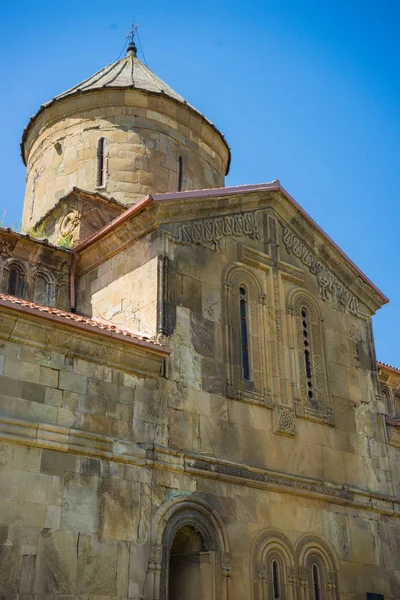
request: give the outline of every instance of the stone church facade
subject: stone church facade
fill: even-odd
[[[230,161],[230,148],[216,127],[142,64],[131,42],[125,57],[42,106],[24,130],[21,152],[28,171],[22,233],[0,230],[1,293],[0,305],[0,598],[6,600],[399,600],[400,592],[400,370],[376,362],[371,317],[388,300],[277,182],[224,188]]]

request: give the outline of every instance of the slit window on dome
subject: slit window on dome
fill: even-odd
[[[279,567],[278,563],[275,559],[272,563],[272,570],[273,592],[273,600],[280,600],[281,596],[280,595],[279,572]]]
[[[244,287],[240,287],[240,322],[241,344],[242,369],[243,379],[248,380],[250,379],[249,350],[248,345],[248,311],[247,292]]]
[[[98,141],[97,154],[97,186],[102,188],[105,184],[105,138],[101,137]]]
[[[178,159],[178,191],[182,191],[183,177],[183,160],[182,156],[179,156]]]

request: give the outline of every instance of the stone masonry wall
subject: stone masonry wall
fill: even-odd
[[[90,191],[99,191],[116,199],[128,206],[150,193],[178,191],[178,156],[183,157],[183,190],[223,187],[228,152],[219,135],[199,116],[192,114],[189,109],[165,98],[161,99],[140,92],[108,91],[85,95],[80,98],[66,100],[47,110],[39,117],[26,143],[27,153],[27,179],[22,227],[26,230],[34,226],[39,219],[75,186]],[[97,145],[100,137],[106,138],[105,155],[105,183],[100,189],[97,183]]]
[[[155,336],[157,332],[157,302],[158,260],[156,255],[157,241],[152,236],[141,240],[115,255],[79,278],[77,284],[77,308],[84,313],[111,321],[120,327]]]

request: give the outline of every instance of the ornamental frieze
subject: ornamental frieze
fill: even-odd
[[[174,232],[174,239],[178,242],[184,244],[206,244],[213,243],[217,244],[220,239],[224,237],[237,236],[245,236],[262,241],[263,237],[262,227],[258,221],[259,212],[241,212],[241,213],[196,220],[184,223],[176,224]]]
[[[302,242],[283,224],[283,241],[287,251],[297,257],[304,265],[308,267],[311,273],[316,276],[319,286],[319,292],[321,299],[333,302],[335,301],[341,306],[353,314],[360,315],[359,304],[358,300],[323,264],[319,259],[310,252],[303,242]]]

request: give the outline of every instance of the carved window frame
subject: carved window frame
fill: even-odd
[[[331,398],[328,389],[325,356],[325,350],[323,322],[318,306],[313,298],[303,290],[295,290],[290,297],[288,304],[288,316],[291,321],[292,346],[294,350],[293,371],[293,378],[295,385],[295,408],[296,416],[310,419],[319,422],[334,425],[334,418]],[[304,352],[304,338],[302,322],[303,320],[302,313],[303,308],[307,310],[311,351],[311,365],[313,377],[313,388],[314,396],[311,400],[308,395],[307,377]]]
[[[314,600],[313,581],[313,564],[318,566],[321,590],[320,600],[340,600],[340,593],[338,579],[338,572],[339,566],[334,552],[325,539],[311,535],[307,535],[300,538],[296,545],[296,562],[298,569],[298,583],[305,593],[304,600]]]
[[[266,327],[266,320],[264,315],[266,300],[266,296],[256,275],[244,266],[229,267],[224,279],[225,333],[226,360],[227,370],[227,393],[228,397],[258,404],[271,406],[270,399],[266,397],[267,381],[265,362],[266,348],[265,344],[267,336]],[[245,288],[246,292],[247,313],[246,318],[248,328],[247,332],[250,373],[249,379],[243,378],[241,333],[240,328],[240,288]]]
[[[5,265],[3,275],[3,288],[6,294],[9,294],[9,282],[10,272],[14,269],[17,273],[17,277],[15,294],[10,294],[16,297],[23,298],[26,292],[26,268],[18,262],[13,259]]]
[[[273,562],[277,561],[279,568],[280,600],[295,600],[296,596],[296,579],[295,554],[294,547],[285,535],[277,530],[264,530],[258,534],[253,543],[251,554],[252,596],[252,600],[275,600],[274,596],[273,575]]]

